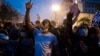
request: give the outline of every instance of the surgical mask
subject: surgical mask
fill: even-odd
[[[79,29],[79,32],[80,36],[87,36],[88,34],[88,29]]]
[[[50,31],[48,29],[44,29],[43,32],[45,32]]]
[[[26,36],[25,32],[21,32],[20,35],[22,37],[26,37]]]

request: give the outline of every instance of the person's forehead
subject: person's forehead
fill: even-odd
[[[43,24],[48,24],[49,22],[48,21],[44,21]]]

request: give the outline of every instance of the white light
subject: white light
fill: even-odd
[[[79,2],[76,0],[73,1],[77,4]]]
[[[52,5],[52,10],[55,11],[59,11],[60,10],[60,6],[56,4],[54,5]]]

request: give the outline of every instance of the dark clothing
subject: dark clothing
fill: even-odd
[[[95,56],[93,55],[97,56],[98,54],[97,55],[98,51],[98,38],[97,37],[91,38],[93,37],[88,37],[87,42],[86,41],[88,48],[88,56]]]
[[[15,56],[33,56],[33,52],[34,54],[33,49],[33,40],[29,38],[25,38],[25,39],[20,40],[17,47],[15,54]]]

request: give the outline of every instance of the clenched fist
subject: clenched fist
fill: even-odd
[[[26,9],[29,10],[31,9],[33,4],[31,2],[27,2],[29,3],[26,3]]]

